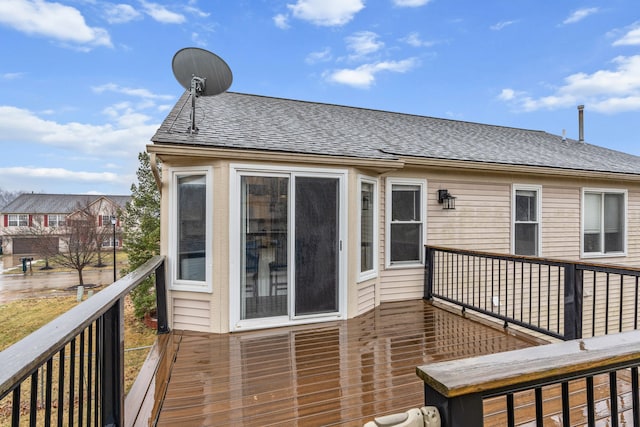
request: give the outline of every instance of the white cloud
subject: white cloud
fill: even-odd
[[[595,7],[591,8],[585,8],[579,9],[571,13],[571,15],[564,20],[562,24],[571,24],[576,23],[593,14],[598,12],[600,8]]]
[[[490,26],[490,29],[495,31],[499,31],[503,29],[508,26],[512,25],[518,22],[517,20],[511,20],[509,21],[502,21]]]
[[[393,0],[393,2],[396,6],[403,7],[417,7],[425,5],[431,1],[432,0]]]
[[[109,83],[98,86],[91,87],[95,93],[112,92],[123,94],[130,96],[149,99],[169,100],[175,97],[171,95],[161,95],[155,94],[150,91],[146,89],[140,88],[133,88],[123,87],[113,83]]]
[[[628,57],[619,56],[611,62],[616,66],[610,70],[600,70],[591,74],[583,73],[572,74],[564,79],[564,84],[556,89],[554,93],[550,95],[536,98],[521,92],[517,92],[511,89],[503,89],[499,98],[515,105],[524,111],[549,110],[570,107],[580,104],[587,104],[590,110],[605,113],[613,113],[629,111],[640,111],[640,55]]]
[[[47,2],[43,0],[14,0],[10,1],[0,1],[0,23],[27,34],[49,37],[65,43],[71,43],[76,46],[80,45],[86,49],[97,46],[112,46],[109,34],[105,29],[88,26],[82,14],[75,8],[58,3]]]
[[[187,20],[184,15],[170,11],[164,6],[160,4],[156,3],[149,2],[141,0],[141,4],[145,12],[153,19],[161,23],[170,24],[179,24],[183,23]]]
[[[429,47],[433,46],[437,43],[433,41],[426,41],[421,39],[420,35],[416,32],[412,32],[404,38],[400,40],[412,46],[417,47]]]
[[[417,66],[417,61],[414,57],[399,61],[387,61],[361,65],[354,69],[341,69],[325,74],[325,78],[331,82],[348,85],[359,88],[369,88],[375,82],[375,78],[378,73],[385,71],[404,73]]]
[[[130,108],[114,108],[110,115],[111,123],[97,125],[74,122],[64,123],[59,123],[53,120],[44,119],[31,111],[11,106],[0,106],[0,141],[14,143],[39,143],[55,147],[68,149],[78,153],[95,154],[103,154],[107,152],[111,155],[123,157],[135,156],[138,152],[142,151],[160,124],[154,123],[149,123],[150,117],[137,113]]]
[[[190,2],[190,4],[184,7],[184,10],[198,17],[202,18],[206,18],[210,16],[210,13],[206,12],[195,6],[195,2]]]
[[[200,35],[200,33],[194,31],[194,32],[191,33],[191,39],[194,43],[195,44],[199,46],[206,46],[207,44],[206,40]]]
[[[341,26],[352,20],[356,13],[364,8],[364,4],[363,0],[299,0],[294,4],[288,4],[287,6],[291,11],[294,17],[300,19],[311,22],[316,25],[323,26]]]
[[[289,24],[288,23],[288,16],[284,14],[278,14],[273,17],[274,24],[279,28],[282,29],[286,29],[290,28]]]
[[[14,73],[8,72],[10,73],[5,73],[1,75],[0,76],[1,79],[4,80],[16,80],[21,78],[25,76],[25,73],[21,72],[12,72]]]
[[[499,99],[506,101],[510,101],[514,99],[516,95],[516,92],[512,89],[508,88],[504,88],[498,96]]]
[[[45,178],[48,180],[60,180],[90,183],[92,182],[99,183],[109,182],[110,183],[123,183],[130,182],[129,176],[125,179],[116,173],[110,172],[98,172],[72,171],[61,168],[47,168],[27,166],[20,166],[18,167],[12,167],[0,168],[0,176],[20,178],[28,177],[32,179],[35,178]]]
[[[315,64],[321,62],[326,62],[332,60],[331,48],[327,47],[321,51],[312,52],[305,57],[305,62],[309,64]]]
[[[640,46],[640,23],[634,23],[626,34],[620,38],[613,42],[613,46]]]
[[[375,52],[384,47],[384,43],[378,40],[378,36],[376,33],[369,31],[362,31],[353,34],[346,38],[347,49],[353,52],[351,59],[356,59]]]
[[[141,18],[142,14],[135,9],[129,4],[107,4],[105,8],[106,19],[108,23],[112,24],[116,24],[125,23]]]

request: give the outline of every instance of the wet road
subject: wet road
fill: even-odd
[[[70,272],[43,272],[35,269],[22,274],[0,274],[0,304],[13,300],[31,297],[43,296],[76,295],[76,289],[67,289],[79,285],[78,275],[76,271]],[[83,273],[83,280],[86,285],[105,285],[113,282],[113,268],[108,267],[98,270],[88,270]],[[3,271],[2,261],[0,258],[0,271]]]

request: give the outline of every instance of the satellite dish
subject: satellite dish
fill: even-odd
[[[225,92],[230,86],[232,82],[232,73],[226,62],[212,52],[199,48],[183,48],[174,55],[172,62],[172,67],[174,75],[180,84],[191,93],[192,103],[191,123],[190,132],[193,133],[198,131],[195,125],[195,99],[199,96],[213,96]]]

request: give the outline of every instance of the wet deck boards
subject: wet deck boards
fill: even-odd
[[[532,344],[506,333],[434,307],[422,301],[385,303],[368,314],[346,321],[223,335],[173,331],[181,335],[175,362],[157,426],[243,426],[290,425],[310,426],[331,425],[361,426],[375,416],[399,412],[423,405],[423,384],[414,371],[416,366],[435,361],[449,360],[522,348]]]

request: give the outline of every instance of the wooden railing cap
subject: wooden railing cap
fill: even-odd
[[[634,362],[640,363],[640,331],[631,331],[617,334],[557,343],[459,360],[435,363],[417,367],[416,373],[424,382],[444,396],[448,398],[476,393],[487,395],[493,392],[526,385],[552,383],[557,378],[569,379],[591,373],[604,372],[616,367],[628,365]]]

